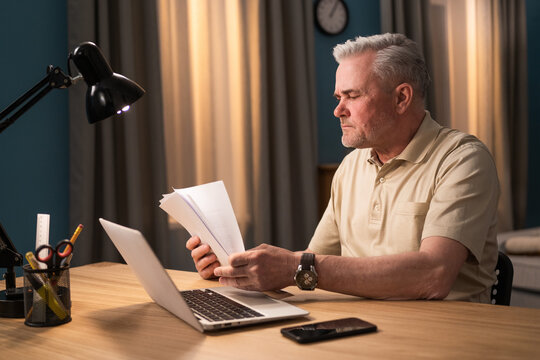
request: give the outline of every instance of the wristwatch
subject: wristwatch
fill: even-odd
[[[294,279],[298,287],[302,290],[314,290],[317,285],[318,280],[318,276],[315,267],[315,253],[303,253],[301,259],[300,265],[299,265],[295,275]]]

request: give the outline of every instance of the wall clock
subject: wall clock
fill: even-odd
[[[316,23],[320,30],[329,35],[336,35],[342,32],[346,27],[348,23],[348,10],[346,4],[341,0],[318,0],[315,6],[315,17]]]

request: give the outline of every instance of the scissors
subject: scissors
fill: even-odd
[[[57,268],[61,267],[65,264],[65,260],[73,251],[73,243],[68,240],[63,240],[58,242],[55,248],[47,244],[38,247],[35,252],[35,256],[37,260],[47,265],[48,269]]]

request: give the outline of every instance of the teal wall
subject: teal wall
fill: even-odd
[[[317,97],[318,137],[318,154],[319,164],[340,162],[347,152],[341,143],[341,130],[339,122],[332,113],[337,102],[333,96],[334,91],[335,75],[337,64],[332,55],[332,49],[337,44],[360,35],[365,36],[380,33],[380,11],[379,0],[346,0],[345,2],[349,10],[349,23],[344,32],[335,36],[326,35],[315,27],[315,41]]]
[[[537,140],[540,136],[540,103],[538,99],[540,96],[540,69],[538,65],[540,62],[540,42],[537,35],[540,28],[540,2],[536,0],[526,0],[527,13],[526,15],[528,39],[527,41],[528,63],[529,123],[529,135],[528,144],[529,148],[528,157],[528,203],[526,227],[540,226],[540,186],[535,185],[540,183],[540,170],[538,157],[540,157],[540,141]]]
[[[68,90],[52,90],[49,94],[0,135],[0,220],[20,253],[32,250],[35,243],[37,213],[49,213],[51,217],[50,240],[55,241],[69,236],[68,217]],[[2,110],[34,85],[46,75],[46,67],[50,64],[58,66],[67,71],[66,64],[68,52],[67,45],[67,33],[66,4],[65,0],[32,1],[28,0],[11,0],[0,2],[0,67],[2,82],[0,89],[0,109]]]

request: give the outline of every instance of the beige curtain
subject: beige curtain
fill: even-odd
[[[505,231],[524,226],[526,210],[527,142],[527,105],[525,7],[523,0],[416,0],[412,2],[382,0],[387,3],[383,10],[392,8],[388,3],[407,7],[414,13],[412,6],[428,15],[429,21],[423,24],[423,32],[431,33],[429,42],[422,41],[423,47],[430,48],[434,96],[438,119],[441,123],[475,135],[486,144],[494,156],[501,185],[501,196],[499,204],[499,231]],[[390,22],[386,19],[387,28],[382,31],[392,31]],[[388,12],[382,11],[383,19]]]
[[[499,202],[499,230],[504,231],[511,230],[513,226],[510,161],[508,131],[507,133],[508,115],[505,110],[507,98],[504,97],[502,60],[504,55],[502,52],[500,14],[501,9],[497,1],[486,0],[466,1],[465,17],[467,22],[466,57],[466,85],[456,81],[451,77],[452,106],[455,107],[455,102],[459,101],[465,105],[467,116],[462,117],[452,113],[451,120],[452,126],[475,135],[487,145],[494,157],[501,186],[501,194]],[[453,20],[452,27],[460,26]],[[455,73],[461,69],[451,69]],[[459,46],[454,42],[451,47]],[[461,101],[456,99],[462,97]]]
[[[305,248],[316,225],[316,133],[312,14],[312,0],[293,1],[257,0],[158,0],[165,136],[169,186],[179,188],[223,179],[229,194],[247,248],[263,242],[295,249]],[[171,228],[177,227],[172,220]]]
[[[449,52],[455,60],[450,62],[450,101],[452,126],[475,135],[487,145],[494,157],[501,186],[501,196],[499,204],[499,231],[507,231],[524,225],[526,204],[527,124],[526,69],[524,5],[523,1],[458,0],[449,2],[449,33],[455,36],[449,40]]]

